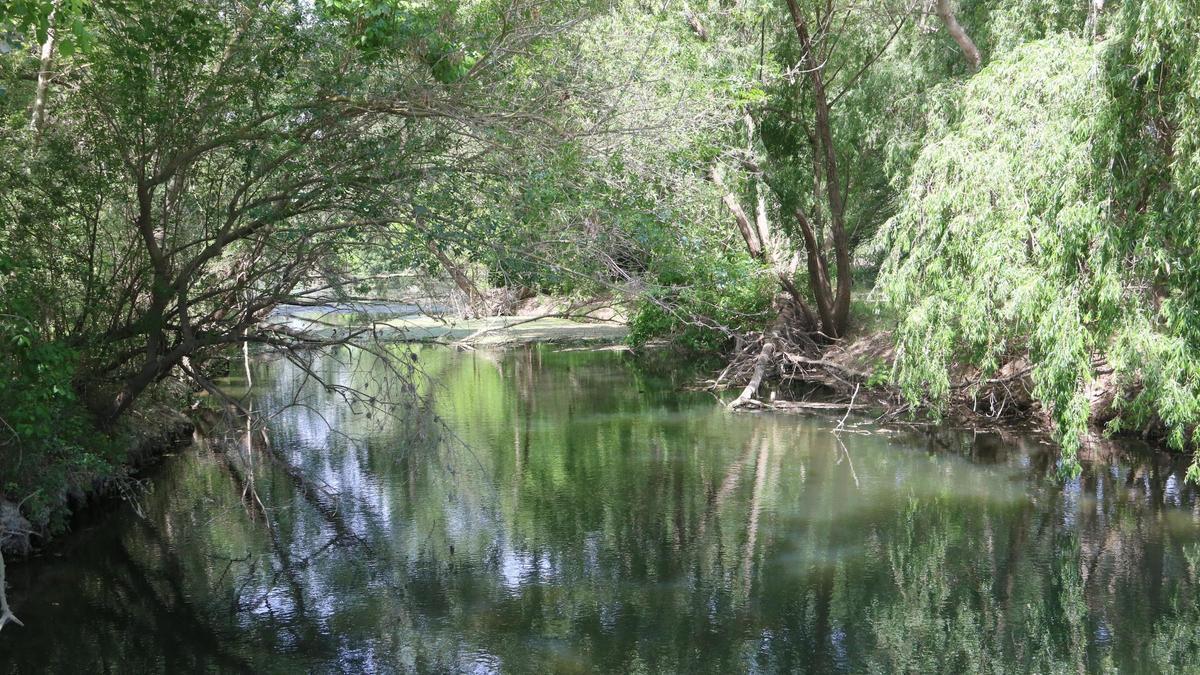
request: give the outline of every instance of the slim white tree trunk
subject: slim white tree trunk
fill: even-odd
[[[750,381],[737,398],[727,406],[731,409],[735,409],[752,402],[761,384],[776,346],[770,342],[766,342],[756,360],[756,366]]]
[[[1099,24],[1100,16],[1103,12],[1104,8],[1104,0],[1092,0],[1089,4],[1089,13],[1087,23],[1087,30],[1089,35],[1094,39],[1099,31]]]

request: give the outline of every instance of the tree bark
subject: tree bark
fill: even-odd
[[[766,213],[765,199],[761,190],[757,190],[756,221],[752,228],[748,217],[732,192],[727,191],[720,176],[718,169],[714,167],[711,171],[712,181],[725,193],[722,197],[722,202],[732,214],[750,255],[758,260],[771,265],[781,286],[801,312],[809,326],[817,326],[817,321],[812,311],[792,280],[791,275],[794,268],[784,265],[771,241]]]
[[[684,4],[683,13],[685,19],[689,26],[702,42],[708,42],[708,33],[706,29],[692,10],[689,3],[685,0]]]
[[[822,254],[813,229],[805,214],[800,209],[796,209],[795,216],[805,243],[808,274],[810,281],[810,286],[814,296],[824,332],[831,337],[838,336],[829,332],[836,323],[833,294]]]
[[[783,263],[778,258],[778,248],[772,244],[772,235],[768,218],[766,201],[763,187],[756,180],[754,186],[755,200],[755,223],[759,240],[765,247],[769,248],[773,258],[772,262],[777,265]]]
[[[1104,0],[1092,0],[1089,3],[1089,14],[1087,22],[1088,26],[1088,33],[1091,38],[1095,39],[1099,31],[1099,26],[1100,16],[1104,10]]]
[[[487,308],[482,307],[484,297],[477,287],[456,263],[440,249],[432,238],[427,238],[425,247],[436,257],[448,274],[450,274],[455,284],[467,297],[470,304],[474,306],[474,311],[483,311]]]
[[[977,71],[981,64],[981,55],[975,44],[965,30],[958,22],[950,6],[949,0],[937,0],[936,12],[946,26],[947,30],[963,52],[972,70]]]
[[[760,241],[744,210],[738,202],[736,197],[725,185],[718,168],[714,166],[710,171],[710,177],[714,184],[724,193],[721,198],[723,203],[734,217],[735,222],[751,256],[761,261],[767,261],[764,252],[764,242]]]
[[[845,333],[848,322],[852,280],[849,245],[844,222],[845,206],[843,201],[830,120],[830,107],[824,85],[822,61],[817,58],[813,41],[808,31],[807,24],[796,0],[787,0],[796,33],[803,51],[802,61],[812,88],[815,117],[815,136],[820,148],[820,157],[823,163],[825,182],[825,193],[830,211],[830,224],[837,267],[837,287],[827,321],[823,314],[824,331],[829,338],[841,338]],[[815,285],[822,283],[828,289],[828,275],[821,260],[821,275],[813,276],[814,266],[810,263],[810,279],[814,284],[814,292],[818,290]],[[813,252],[821,259],[821,252],[816,250],[815,232],[810,250],[810,261]]]
[[[57,2],[54,2],[48,18],[48,26],[45,40],[41,45],[38,75],[33,106],[30,123],[30,129],[35,132],[40,133],[45,126],[46,112],[46,102],[53,63],[53,57],[56,45],[56,32],[55,21],[57,9]]]

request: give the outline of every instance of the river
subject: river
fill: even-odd
[[[288,466],[274,459],[258,434],[251,443],[230,429],[228,443],[204,440],[167,458],[147,475],[148,493],[89,513],[40,557],[9,565],[10,598],[25,624],[0,633],[0,672],[795,672],[1195,671],[1200,665],[1200,506],[1195,488],[1182,482],[1186,459],[1129,450],[1086,459],[1079,479],[1057,477],[1052,446],[1036,436],[890,430],[853,416],[835,433],[840,417],[727,412],[708,394],[682,391],[682,377],[647,369],[622,352],[559,351],[543,346],[497,352],[418,349],[413,392],[368,354],[344,351],[317,358],[312,369],[335,387],[320,387],[287,361],[266,358],[253,362],[253,407],[270,415],[268,441]],[[410,401],[387,416],[350,408],[338,395],[342,385],[377,391],[381,400]]]

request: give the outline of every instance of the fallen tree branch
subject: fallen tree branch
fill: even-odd
[[[854,406],[855,401],[859,391],[860,384],[856,384],[854,392],[846,409],[846,414],[841,418],[834,432],[841,431],[844,427],[845,422]],[[857,478],[856,483],[857,485]]]
[[[817,401],[801,401],[777,400],[770,405],[772,409],[784,411],[795,410],[826,411],[837,411],[853,409],[853,408],[862,406],[837,402]]]
[[[24,626],[23,622],[16,617],[11,610],[8,604],[6,594],[6,581],[4,561],[2,552],[0,552],[0,631],[7,623],[14,623],[19,626]]]
[[[855,379],[864,380],[868,379],[870,374],[835,362],[823,359],[806,357],[791,353],[785,353],[785,358],[791,362],[796,364],[814,367],[819,367],[828,370],[837,371]]]
[[[745,405],[754,399],[764,377],[767,366],[775,349],[775,345],[768,341],[763,347],[757,359],[754,373],[750,381],[737,398],[728,405],[729,409],[736,409]]]

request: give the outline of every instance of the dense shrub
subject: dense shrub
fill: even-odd
[[[57,340],[47,339],[38,324],[38,295],[19,265],[11,258],[0,257],[0,478],[0,497],[20,502],[26,515],[36,524],[56,529],[62,526],[66,513],[61,507],[63,493],[74,485],[112,475],[117,445],[105,435],[96,433],[91,419],[76,394],[75,383],[79,352]]]
[[[669,339],[683,350],[700,353],[717,353],[728,346],[730,333],[762,328],[772,314],[771,305],[777,282],[752,261],[743,257],[730,260],[715,259],[678,267],[675,272],[659,275],[660,289],[640,300],[631,318],[629,341],[637,347],[653,339]]]

